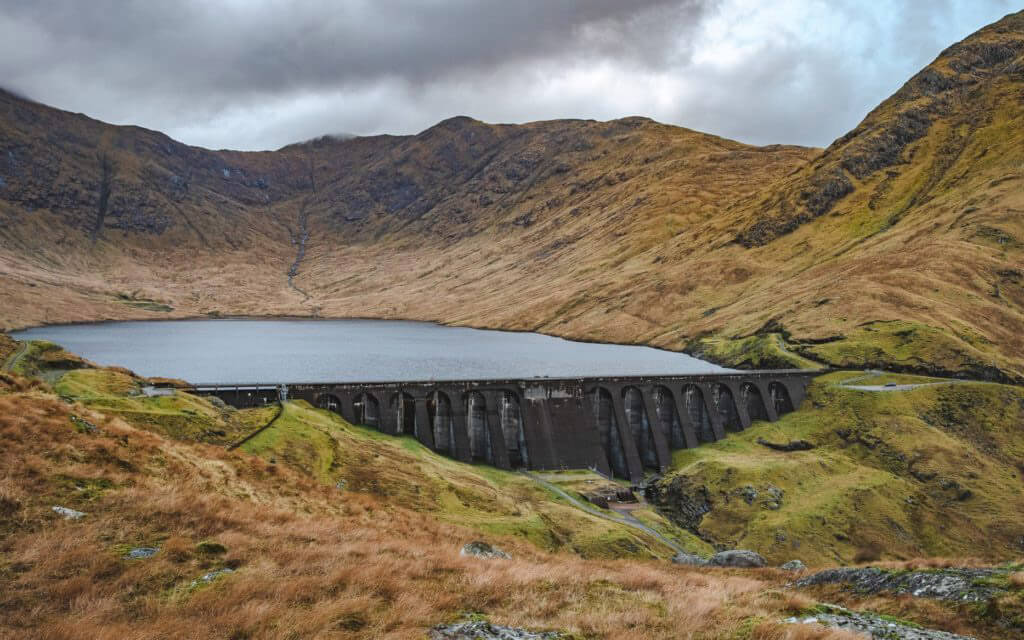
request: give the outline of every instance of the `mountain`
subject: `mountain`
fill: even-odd
[[[1015,13],[950,47],[849,132],[824,150],[790,146],[755,147],[638,117],[606,122],[568,120],[497,126],[458,116],[414,136],[324,137],[271,152],[211,151],[183,145],[153,130],[109,125],[0,93],[0,281],[2,326],[124,318],[284,314],[422,319],[681,349],[736,366],[838,365],[964,375],[1004,381],[1024,380],[1024,256],[1024,191],[1024,13]]]

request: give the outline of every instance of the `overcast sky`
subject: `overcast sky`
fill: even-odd
[[[611,119],[637,114],[751,143],[793,143],[824,146],[856,125],[865,114],[947,46],[1019,7],[1008,0],[485,0],[178,0],[171,2],[96,0],[0,0],[0,85],[47,104],[121,124],[137,124],[162,131],[184,142],[214,148],[267,149],[329,133],[416,133],[452,115],[467,115],[490,122],[517,122],[557,118]]]

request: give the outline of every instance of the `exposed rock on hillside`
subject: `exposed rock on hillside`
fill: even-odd
[[[557,640],[564,636],[555,632],[536,632],[518,628],[496,625],[486,622],[479,621],[456,623],[434,627],[430,632],[430,639],[435,640]]]
[[[942,52],[937,60],[914,76],[897,92],[868,115],[858,127],[834,142],[800,177],[788,184],[763,203],[760,219],[739,235],[738,240],[746,246],[762,245],[831,210],[850,193],[883,170],[902,165],[906,166],[890,174],[876,188],[876,195],[881,195],[893,178],[913,169],[913,151],[909,148],[939,125],[965,129],[969,137],[992,117],[992,107],[985,90],[1001,80],[1020,81],[1024,67],[1020,58],[1024,50],[1024,16],[1018,12]],[[942,176],[935,175],[904,205],[910,207],[922,203]],[[947,153],[959,156],[969,141],[958,133],[946,137]],[[941,171],[948,170],[950,164],[934,167]]]
[[[839,568],[822,571],[797,581],[797,586],[806,587],[827,584],[843,584],[862,594],[875,594],[883,592],[965,602],[977,602],[986,601],[1007,589],[999,587],[995,579],[1001,578],[1005,580],[1012,570],[1000,569],[957,568],[922,571],[896,571],[873,568]]]
[[[852,611],[844,608],[830,605],[822,605],[814,615],[786,619],[790,623],[816,624],[852,632],[860,636],[876,640],[972,640],[968,637],[938,630],[926,629],[918,625],[906,623],[869,613]]]

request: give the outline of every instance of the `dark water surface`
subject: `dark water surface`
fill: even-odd
[[[575,342],[538,334],[449,327],[420,322],[377,320],[240,319],[123,322],[41,327],[12,333],[17,339],[48,339],[98,364],[124,366],[143,376],[165,376],[185,379],[194,383],[394,381],[675,374],[720,372],[726,369],[686,355],[645,347]]]

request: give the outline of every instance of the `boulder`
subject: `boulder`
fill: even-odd
[[[802,571],[806,569],[806,566],[799,559],[795,559],[782,564],[779,568],[784,570],[791,571]]]
[[[461,550],[460,554],[464,556],[472,556],[491,559],[497,558],[500,559],[508,559],[510,556],[498,548],[491,545],[485,542],[479,541],[473,541],[463,546]]]
[[[429,636],[433,640],[556,640],[564,636],[556,632],[539,632],[518,628],[501,626],[482,621],[473,621],[471,622],[462,622],[445,625],[440,625],[431,629]]]
[[[705,566],[709,563],[707,560],[698,555],[679,552],[671,559],[674,564],[693,566]]]
[[[233,573],[234,570],[230,568],[222,568],[207,573],[192,581],[190,586],[195,587],[203,583],[210,583],[223,575]]]
[[[796,440],[792,440],[786,443],[776,443],[768,441],[762,438],[757,439],[758,444],[778,451],[789,452],[810,450],[814,448],[813,444],[805,440],[800,439]]]
[[[87,514],[76,510],[61,506],[52,506],[52,510],[59,515],[60,515],[69,520],[77,520],[82,518]]]
[[[713,566],[726,567],[749,568],[758,568],[766,566],[766,561],[762,556],[755,552],[748,550],[730,550],[717,553],[712,556],[708,563]]]
[[[155,555],[159,550],[158,548],[148,547],[138,547],[136,548],[132,548],[125,556],[126,558],[133,559],[142,559],[149,558]]]

